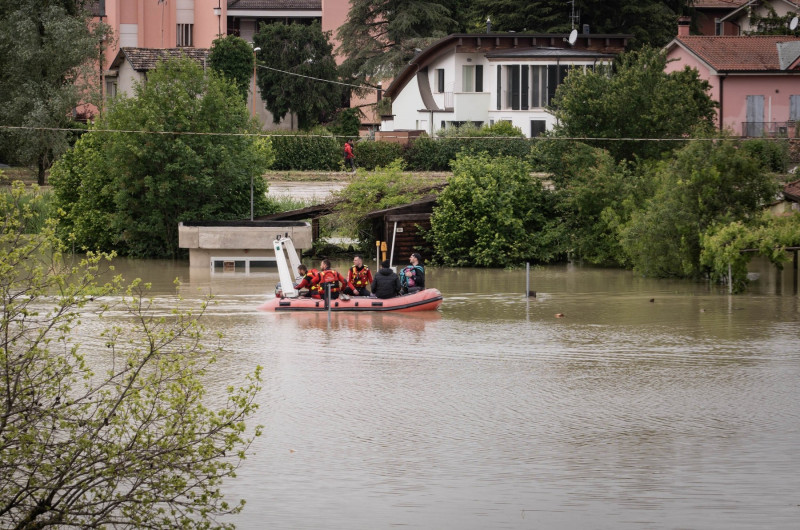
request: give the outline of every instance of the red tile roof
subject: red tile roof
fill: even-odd
[[[785,184],[783,192],[787,198],[796,202],[800,202],[800,180],[799,180]]]
[[[800,41],[800,37],[772,35],[768,36],[679,36],[675,40],[690,50],[717,71],[781,71],[780,59],[777,44],[784,42],[795,42]]]

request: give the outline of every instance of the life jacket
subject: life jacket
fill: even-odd
[[[331,269],[327,269],[319,272],[320,279],[318,283],[319,290],[323,293],[325,292],[325,284],[331,284],[330,290],[332,293],[338,291],[340,287],[339,278],[339,274],[335,271]]]
[[[352,284],[357,288],[368,286],[369,282],[369,270],[367,266],[362,266],[360,272],[355,265],[350,270],[351,274],[350,275],[352,279]]]
[[[310,269],[304,277],[304,279],[308,279],[310,285],[309,289],[312,293],[321,291],[320,282],[320,272],[315,269]]]

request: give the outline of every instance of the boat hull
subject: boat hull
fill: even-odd
[[[329,309],[334,312],[380,312],[384,311],[401,312],[430,311],[438,309],[443,300],[441,293],[435,288],[423,290],[412,294],[403,295],[389,299],[383,299],[353,296],[348,300],[331,300]],[[328,306],[324,300],[309,298],[275,298],[267,301],[257,309],[264,311],[291,312],[328,311]]]

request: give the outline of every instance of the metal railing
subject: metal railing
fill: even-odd
[[[784,121],[780,122],[742,122],[742,137],[775,137],[796,138],[800,137],[800,121]]]

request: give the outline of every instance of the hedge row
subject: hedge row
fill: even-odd
[[[530,141],[525,138],[496,137],[480,138],[431,138],[423,136],[414,141],[411,145],[406,147],[396,143],[362,139],[356,142],[354,150],[358,167],[370,170],[387,165],[397,158],[402,158],[408,170],[425,171],[449,171],[450,161],[455,159],[457,154],[463,150],[474,152],[486,152],[494,156],[512,156],[522,158],[527,157],[530,151]],[[276,158],[272,169],[281,170],[312,170],[335,171],[342,170],[344,166],[343,153],[343,139],[330,136],[320,136],[300,134],[279,134],[272,137],[272,147]]]

